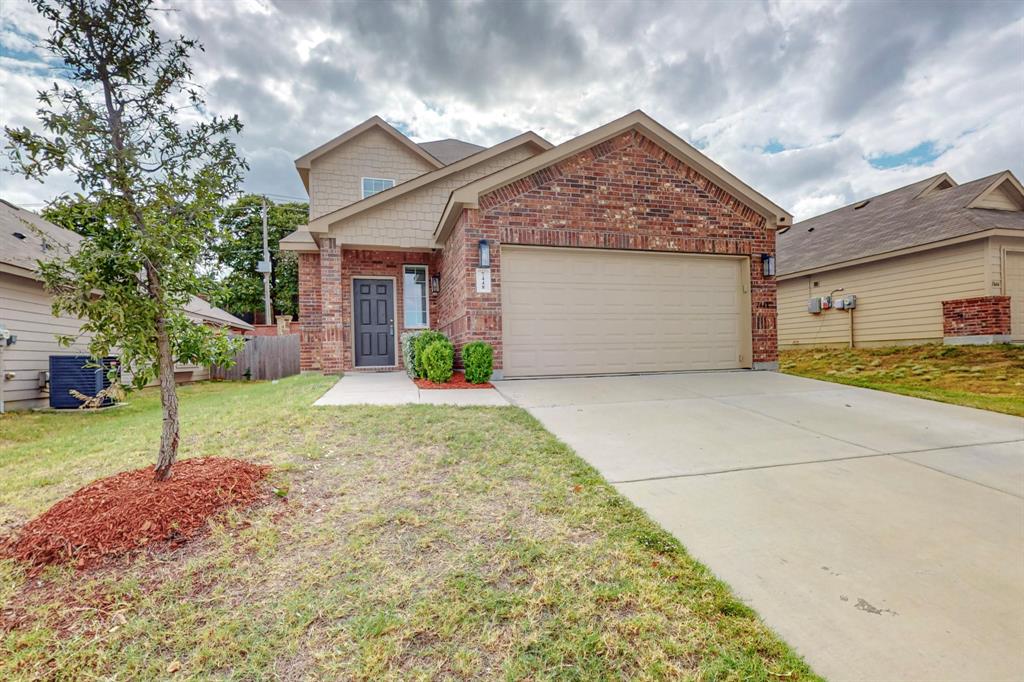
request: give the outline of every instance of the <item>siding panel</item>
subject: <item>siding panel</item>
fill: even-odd
[[[824,296],[841,286],[844,294],[857,294],[858,303],[853,315],[855,345],[934,341],[942,339],[941,301],[986,295],[986,244],[984,239],[934,250],[782,281],[778,288],[780,348],[801,345],[844,344],[849,342],[849,313],[832,309],[815,316],[806,312],[807,300],[813,296]]]
[[[346,247],[359,246],[373,246],[385,244],[405,248],[418,248],[429,249],[435,246],[433,231],[452,191],[457,188],[530,157],[532,153],[524,146],[519,146],[484,162],[475,165],[437,181],[426,185],[399,198],[382,204],[333,225],[331,231]]]
[[[18,343],[3,350],[4,371],[15,373],[14,379],[3,381],[5,408],[9,410],[30,408],[42,404],[47,394],[38,388],[38,372],[48,370],[50,354],[74,354],[87,352],[87,339],[83,339],[68,348],[60,347],[54,334],[75,334],[79,328],[78,320],[68,317],[54,318],[51,313],[50,298],[43,288],[41,283],[0,272],[0,323],[18,336]]]
[[[396,185],[435,169],[427,161],[419,157],[383,131],[374,127],[312,162],[310,172],[310,220],[362,199],[361,178],[370,177],[394,180]]]

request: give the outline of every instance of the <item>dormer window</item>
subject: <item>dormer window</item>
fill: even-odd
[[[393,187],[395,183],[393,179],[369,178],[365,176],[362,180],[362,197],[363,199]]]

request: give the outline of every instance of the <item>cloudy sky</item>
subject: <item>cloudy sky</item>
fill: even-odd
[[[164,29],[199,38],[207,50],[195,59],[197,80],[205,85],[212,112],[240,115],[246,127],[239,141],[251,168],[245,188],[277,197],[306,197],[292,160],[376,113],[420,142],[452,136],[488,146],[530,128],[556,144],[640,107],[801,219],[947,170],[960,182],[1008,168],[1024,178],[1024,3],[764,2],[448,2],[305,2],[290,0],[164,2],[157,22]],[[35,93],[55,76],[36,44],[46,29],[26,0],[0,0],[0,119],[7,125],[32,125]],[[34,209],[74,186],[59,176],[40,186],[5,173],[0,176],[0,196]]]

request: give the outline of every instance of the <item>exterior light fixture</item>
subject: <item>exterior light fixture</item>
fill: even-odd
[[[431,276],[430,281],[430,290],[433,295],[439,293],[440,283],[440,275],[435,273]]]
[[[764,276],[773,277],[776,273],[776,268],[775,257],[769,254],[762,254],[761,258]]]
[[[478,242],[478,252],[479,254],[478,267],[483,268],[490,268],[490,252],[488,240],[484,239]]]

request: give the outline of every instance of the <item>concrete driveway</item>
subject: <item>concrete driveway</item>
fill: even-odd
[[[688,550],[726,581],[822,674],[834,680],[1024,680],[1024,419],[999,414],[767,372],[720,372],[620,377],[506,381],[496,383],[501,394],[526,409],[687,546]]]

